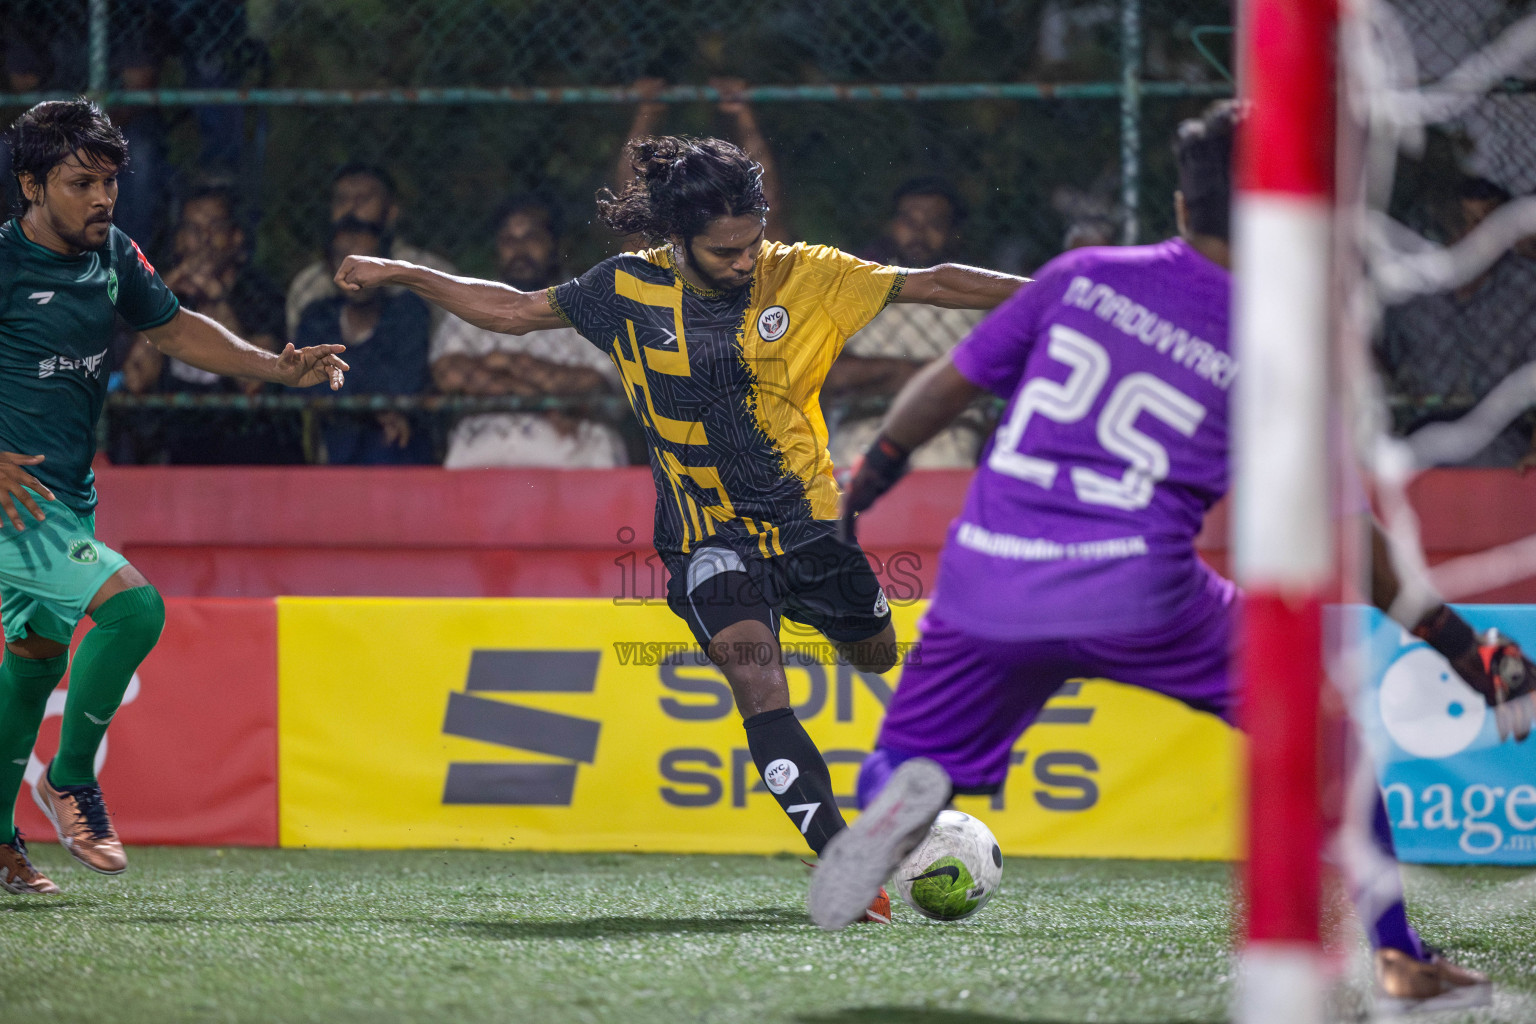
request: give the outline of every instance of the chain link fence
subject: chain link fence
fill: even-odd
[[[1536,238],[1527,238],[1472,282],[1450,291],[1419,295],[1386,310],[1376,350],[1393,413],[1395,431],[1406,434],[1428,423],[1460,417],[1518,369],[1536,359]],[[1452,246],[1513,198],[1536,194],[1536,61],[1531,61],[1496,89],[1476,99],[1453,118],[1428,128],[1421,153],[1400,158],[1388,215],[1436,244]],[[1536,9],[1531,0],[1393,0],[1390,6],[1398,16],[1423,84],[1437,82]],[[1469,463],[1494,466],[1513,466],[1531,450],[1536,417],[1527,411]]]
[[[201,181],[232,181],[240,195],[255,265],[281,287],[319,257],[330,226],[332,173],[349,160],[385,166],[399,185],[398,240],[443,256],[468,274],[495,276],[492,213],[509,194],[538,190],[554,197],[564,213],[563,269],[573,273],[618,250],[621,242],[594,220],[593,195],[608,183],[642,96],[666,104],[656,132],[738,136],[742,121],[720,102],[724,78],[750,83],[729,98],[747,100],[776,165],[788,234],[862,253],[882,238],[900,182],[931,174],[952,182],[968,210],[948,257],[1026,274],[1074,241],[1145,241],[1172,233],[1172,128],[1217,96],[1229,94],[1231,3],[1226,0],[792,0],[618,0],[602,4],[561,0],[247,0],[14,0],[3,7],[10,117],[39,99],[89,90],[104,100],[131,140],[134,165],[119,205],[119,222],[166,269],[181,198]]]

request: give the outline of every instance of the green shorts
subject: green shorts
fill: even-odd
[[[111,577],[129,563],[126,559],[94,538],[94,514],[81,516],[63,504],[34,495],[46,518],[40,524],[17,502],[17,506],[26,528],[20,533],[0,514],[0,620],[7,643],[35,635],[67,644],[94,596]]]

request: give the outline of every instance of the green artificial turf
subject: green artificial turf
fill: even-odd
[[[0,897],[0,1021],[331,1022],[621,1021],[837,1024],[985,1024],[996,1021],[1223,1022],[1233,983],[1229,870],[1221,864],[1010,859],[1001,892],[976,918],[956,924],[929,922],[898,906],[896,923],[822,934],[803,914],[806,869],[794,858],[133,848],[129,874],[108,879],[75,867],[57,847],[38,845],[33,859],[67,891],[59,897]],[[1430,937],[1460,961],[1492,973],[1500,987],[1493,1010],[1433,1017],[1434,1024],[1536,1021],[1536,871],[1420,868],[1408,871],[1415,917]]]

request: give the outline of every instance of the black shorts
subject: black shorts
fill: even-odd
[[[778,637],[780,617],[812,627],[837,644],[864,641],[881,633],[891,621],[887,600],[863,550],[855,543],[846,544],[829,535],[770,559],[743,554],[721,541],[708,542],[694,550],[681,571],[674,571],[668,580],[668,603],[672,610],[687,622],[698,643],[707,650],[711,639],[726,627],[743,620],[761,621]]]

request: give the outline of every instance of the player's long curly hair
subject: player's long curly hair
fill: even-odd
[[[734,144],[715,138],[697,139],[667,136],[632,139],[626,148],[635,177],[617,196],[608,188],[597,193],[598,219],[622,235],[640,235],[654,245],[679,237],[688,240],[703,232],[709,222],[721,216],[766,215],[769,208],[762,187],[763,168]]]
[[[52,169],[76,154],[83,164],[96,167],[115,166],[120,170],[127,165],[127,141],[97,104],[83,97],[75,100],[41,102],[18,117],[5,135],[12,154],[12,172],[19,182],[24,173],[44,186]],[[19,208],[24,212],[31,204],[22,188]]]

